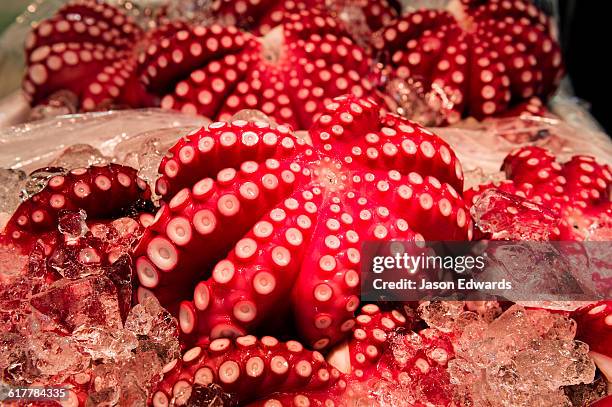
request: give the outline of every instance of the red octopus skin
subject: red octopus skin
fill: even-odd
[[[134,98],[132,94],[134,90],[129,84],[136,61],[134,57],[132,48],[142,35],[141,30],[131,18],[118,9],[97,0],[81,0],[71,2],[61,8],[53,17],[38,24],[26,39],[26,58],[28,67],[23,83],[23,88],[26,96],[32,105],[43,103],[56,92],[67,89],[79,97],[81,110],[93,110],[110,100],[115,100],[119,104]]]
[[[610,197],[612,192],[612,177],[609,166],[597,163],[593,157],[580,155],[574,156],[568,161],[562,164],[548,151],[540,147],[530,146],[516,149],[505,158],[502,168],[508,179],[502,183],[499,189],[542,206],[546,209],[554,212],[560,221],[559,226],[553,229],[551,239],[558,240],[584,240],[583,232],[596,221],[607,231],[610,227],[610,219],[612,215],[612,202]],[[465,192],[466,201],[472,204],[476,203],[483,192],[500,185],[486,184]]]
[[[611,407],[612,405],[612,395],[610,396],[604,397],[604,398],[597,401],[591,404],[590,403],[590,407]]]
[[[406,14],[380,31],[377,47],[387,53],[391,64],[399,77],[412,77],[420,80],[434,91],[445,93],[453,106],[447,118],[448,122],[453,123],[466,116],[472,116],[478,119],[501,114],[510,108],[533,96],[547,98],[556,88],[564,72],[561,58],[560,47],[551,35],[548,18],[528,0],[510,1],[506,0],[468,1],[456,2],[450,10],[419,10]]]
[[[176,309],[175,299],[193,290],[192,282],[201,280],[194,289],[192,301],[185,301],[180,305],[179,320],[182,332],[192,340],[242,335],[274,318],[279,305],[285,307],[290,299],[294,319],[306,344],[322,350],[348,334],[359,299],[360,243],[369,240],[413,240],[428,239],[465,240],[471,237],[471,225],[460,193],[463,177],[460,165],[454,154],[443,142],[416,124],[392,115],[384,115],[378,120],[379,108],[372,100],[341,96],[335,100],[318,119],[311,134],[314,146],[307,146],[302,140],[294,138],[284,125],[272,130],[266,123],[217,122],[179,142],[159,168],[162,175],[157,187],[166,202],[136,249],[136,270],[141,283],[139,297],[154,294],[168,307]],[[332,149],[327,135],[334,133],[356,147],[348,152],[341,141]],[[384,140],[379,149],[370,150],[373,137]],[[370,128],[366,135],[361,128]]]
[[[247,27],[259,34],[265,34],[275,27],[282,23],[287,14],[292,14],[304,10],[315,8],[324,8],[328,6],[324,0],[267,0],[263,1],[251,0],[215,0],[212,6],[214,13],[234,24]],[[399,5],[395,1],[379,0],[343,0],[335,3],[342,3],[349,7],[355,7],[362,10],[369,28],[376,30],[387,24],[398,15]]]

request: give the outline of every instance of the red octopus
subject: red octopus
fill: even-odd
[[[475,204],[485,191],[495,189],[508,195],[494,203],[496,208],[490,216],[498,216],[510,219],[519,218],[528,225],[534,222],[547,223],[550,227],[550,239],[559,240],[604,240],[609,238],[612,225],[612,174],[609,166],[597,163],[593,157],[577,155],[563,164],[559,163],[551,153],[540,147],[522,147],[512,152],[505,158],[502,168],[508,179],[499,183],[491,183],[475,187],[465,192],[465,198],[468,203]]]
[[[240,31],[231,26],[226,28],[215,24],[210,27],[196,26],[163,36],[157,45],[152,43],[140,57],[138,71],[149,92],[161,98],[161,107],[226,120],[241,109],[258,109],[282,123],[305,129],[310,127],[313,115],[334,97],[349,92],[359,96],[371,94],[375,89],[370,73],[370,58],[362,48],[355,44],[335,20],[315,9],[293,14],[279,27],[262,39]]]
[[[133,73],[136,63],[133,46],[142,38],[142,31],[131,18],[115,7],[93,0],[71,2],[61,8],[53,17],[38,24],[25,40],[27,69],[23,82],[23,89],[32,106],[44,103],[58,92],[69,91],[76,95],[82,110],[93,110],[108,104],[122,105],[141,100],[140,89],[133,84]]]
[[[545,14],[529,1],[525,0],[463,0],[459,2],[451,2],[450,10],[420,10],[406,14],[381,30],[377,47],[388,55],[391,65],[400,78],[410,77],[421,80],[426,88],[431,88],[432,93],[439,96],[438,101],[451,109],[446,119],[451,124],[466,116],[472,116],[478,119],[501,114],[533,96],[547,97],[554,92],[564,72],[560,48],[551,33],[550,21]]]
[[[140,281],[139,298],[154,295],[171,310],[177,310],[179,300],[192,294],[192,300],[180,303],[179,323],[187,342],[243,335],[274,322],[279,316],[276,310],[291,311],[302,339],[316,349],[326,348],[342,339],[354,324],[353,315],[359,304],[361,252],[360,245],[364,241],[399,240],[468,240],[471,235],[471,225],[461,195],[463,180],[461,165],[448,145],[432,133],[414,123],[394,115],[382,114],[374,101],[352,97],[339,97],[328,106],[310,130],[313,147],[294,137],[286,126],[272,128],[268,123],[243,121],[217,122],[179,141],[161,163],[157,189],[165,201],[136,249],[136,271]]]

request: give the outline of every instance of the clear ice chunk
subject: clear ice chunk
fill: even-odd
[[[82,210],[76,211],[64,212],[59,215],[58,220],[58,231],[63,234],[67,243],[75,242],[86,235],[89,230],[86,221],[87,215],[85,211],[81,209]]]
[[[0,244],[0,292],[4,289],[8,290],[10,286],[19,282],[27,272],[29,259],[28,255],[23,253],[23,251],[20,247],[10,244]]]
[[[132,352],[138,345],[138,341],[136,337],[132,332],[122,329],[109,329],[105,327],[93,326],[79,326],[72,334],[72,338],[82,351],[90,355],[94,360],[109,361],[121,361],[126,360],[132,357]]]
[[[253,109],[242,109],[234,114],[231,119],[232,121],[237,120],[242,120],[254,122],[261,122],[266,123],[272,128],[276,128],[279,124],[271,117],[259,110]]]
[[[150,351],[136,353],[133,357],[125,361],[103,364],[93,367],[93,378],[95,386],[88,395],[87,405],[94,405],[138,407],[147,405],[147,399],[152,387],[162,379],[162,365],[157,355]]]
[[[132,308],[125,322],[125,329],[136,334],[140,342],[140,348],[155,351],[162,361],[164,365],[179,357],[180,353],[180,346],[178,340],[178,322],[168,311],[161,306],[155,297],[146,297],[142,303],[138,304]]]
[[[75,144],[65,149],[59,157],[58,157],[49,164],[50,167],[55,167],[68,169],[85,168],[94,165],[103,165],[108,164],[110,159],[102,154],[99,150],[92,146],[87,144]]]
[[[6,169],[0,168],[0,232],[10,217],[10,216],[16,209],[20,203],[20,196],[26,180],[26,175],[23,171]]]
[[[42,314],[52,319],[61,328],[70,333],[80,326],[96,326],[110,328],[120,328],[122,324],[117,289],[111,280],[104,276],[96,275],[75,280],[63,279],[56,282],[47,290],[33,296],[30,302],[33,308]]]
[[[594,381],[595,365],[588,355],[588,346],[581,342],[572,340],[576,330],[573,322],[566,316],[541,310],[526,310],[518,305],[514,305],[489,325],[483,321],[477,321],[467,326],[455,344],[456,358],[450,361],[448,370],[451,376],[451,382],[457,386],[457,397],[465,402],[469,402],[473,405],[490,405],[514,407],[540,406],[545,407],[570,406],[571,404],[562,387]]]
[[[454,330],[456,322],[464,313],[465,304],[461,301],[425,301],[419,305],[417,312],[418,316],[429,326],[437,329],[443,332],[451,332]]]
[[[28,344],[26,357],[29,363],[27,379],[30,382],[34,382],[41,376],[52,382],[56,380],[60,382],[69,376],[83,371],[89,366],[90,362],[89,356],[81,352],[79,348],[72,341],[70,337],[57,334],[53,332],[39,332],[27,337]]]

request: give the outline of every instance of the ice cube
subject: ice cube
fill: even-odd
[[[276,128],[279,124],[271,117],[259,110],[253,109],[242,109],[236,113],[232,116],[231,121],[240,120],[255,122],[263,122],[268,124],[272,128]]]
[[[29,256],[23,253],[23,249],[12,244],[4,244],[0,242],[0,290],[3,288],[9,288],[10,285],[16,283],[23,275],[27,273],[27,265],[29,260]]]
[[[443,332],[452,332],[455,326],[456,321],[463,312],[464,314],[465,303],[461,301],[425,301],[418,306],[417,313],[422,320],[427,323],[428,326],[435,328]]]
[[[83,371],[89,366],[90,360],[89,356],[82,353],[68,337],[57,334],[53,332],[40,332],[28,337],[27,357],[29,362],[35,370],[31,372],[29,378],[33,381],[37,380],[39,376],[47,377],[66,376]]]
[[[565,311],[573,311],[577,309],[585,306],[589,304],[593,303],[593,301],[516,301],[516,303],[525,307],[536,308],[540,308],[552,310]]]
[[[45,277],[45,269],[38,268],[36,263],[31,260],[40,255],[43,248],[36,244],[30,255],[24,254],[23,249],[12,244],[0,244],[0,324],[5,326],[7,330],[11,330],[15,321],[21,319],[20,315],[26,306],[24,302],[28,300],[34,292],[40,289],[46,284]]]
[[[78,211],[69,211],[61,213],[58,218],[58,231],[63,234],[67,243],[72,243],[85,236],[89,229],[86,222],[87,215],[85,211],[81,209]]]
[[[520,301],[538,301],[534,303],[525,303],[543,307],[553,308],[562,306],[563,302],[572,299],[578,301],[596,298],[594,287],[589,287],[586,281],[581,281],[576,274],[585,273],[584,269],[577,268],[574,262],[577,257],[566,252],[567,245],[553,242],[514,241],[501,244],[491,243],[486,251],[486,267],[474,278],[484,281],[499,281],[503,279],[512,284],[512,290],[506,290],[502,293],[506,298],[515,302]]]
[[[387,407],[400,406],[413,407],[419,400],[407,383],[392,380],[385,378],[368,379],[362,382],[356,382],[350,383],[343,399],[344,405],[350,406],[363,407],[369,406],[376,407]]]
[[[0,232],[4,229],[5,224],[17,208],[20,203],[20,194],[25,185],[26,179],[26,175],[23,171],[0,168]]]
[[[550,210],[520,197],[494,189],[490,189],[484,192],[472,207],[470,211],[476,227],[485,234],[491,234],[493,240],[508,240],[543,241],[548,239],[553,229],[559,225],[560,219],[558,215]]]
[[[77,328],[84,325],[90,327],[95,326],[111,328],[120,328],[122,324],[117,289],[109,278],[101,275],[96,275],[75,280],[63,279],[57,281],[46,290],[32,297],[30,303],[35,310],[50,318],[62,328],[71,333]]]
[[[106,327],[90,326],[79,326],[72,334],[72,339],[79,347],[83,352],[89,354],[94,360],[109,361],[117,362],[127,360],[133,356],[132,352],[138,345],[138,341],[136,337],[132,332],[122,329],[110,329]]]
[[[154,193],[155,189],[155,183],[159,177],[158,169],[161,161],[171,146],[175,144],[178,139],[188,133],[187,129],[179,128],[181,129],[167,129],[141,135],[129,140],[124,141],[116,146],[113,151],[113,155],[123,164],[138,169],[138,176],[146,182]]]
[[[492,322],[496,318],[502,313],[501,305],[498,301],[486,300],[474,300],[472,301],[466,301],[465,304],[466,309],[474,312],[475,313],[487,322]],[[467,313],[462,313],[460,317],[457,322],[460,322],[464,325],[474,320],[474,315]]]
[[[78,109],[78,98],[76,94],[67,90],[60,90],[50,95],[47,99],[46,103],[37,105],[31,110],[29,119],[32,121],[77,113]]]
[[[107,363],[96,366],[93,371],[93,378],[94,388],[89,392],[87,405],[99,405],[135,407],[146,406],[149,392],[162,378],[162,365],[155,352],[139,352],[129,359],[119,363]]]
[[[150,350],[154,350],[159,356],[164,365],[179,357],[180,353],[180,348],[178,340],[178,322],[170,313],[161,306],[155,297],[147,297],[142,303],[138,304],[132,308],[125,322],[125,328],[138,336],[141,349]]]
[[[109,163],[110,159],[102,154],[99,150],[88,144],[75,144],[65,149],[58,158],[49,163],[49,167],[55,167],[68,169],[85,168],[95,165],[104,165]]]
[[[453,108],[453,103],[452,98],[440,91],[430,91],[424,88],[424,83],[417,79],[413,78],[403,79],[390,76],[385,87],[388,97],[387,103],[394,109],[396,113],[424,125],[431,126],[440,125],[445,122],[447,114]]]
[[[123,319],[127,316],[130,309],[132,300],[133,276],[134,275],[132,265],[133,265],[130,255],[124,254],[111,265],[104,268],[104,275],[112,281],[117,291],[120,312]]]
[[[26,338],[20,334],[7,331],[0,333],[0,369],[4,374],[2,379],[9,381],[17,381],[21,379],[27,366],[26,350],[27,344]]]
[[[562,387],[594,381],[595,365],[588,355],[588,346],[581,342],[573,340],[575,326],[568,317],[543,310],[527,310],[518,305],[514,305],[489,325],[481,319],[466,327],[455,344],[456,358],[450,361],[448,369],[452,383],[458,386],[457,397],[474,405],[492,405],[520,407],[535,406],[570,406],[571,404]]]

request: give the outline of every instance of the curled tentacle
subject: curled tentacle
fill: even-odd
[[[179,406],[189,399],[193,385],[207,385],[211,383],[218,384],[227,392],[236,394],[241,404],[256,400],[264,395],[276,392],[309,391],[325,391],[333,386],[339,381],[341,376],[338,370],[329,365],[319,352],[307,350],[299,342],[291,341],[284,343],[270,336],[259,339],[251,335],[236,338],[232,340],[226,338],[213,340],[210,344],[197,346],[186,351],[178,362],[174,362],[164,368],[165,376],[152,398],[152,405],[156,407],[164,407],[172,403]]]
[[[4,234],[10,237],[16,243],[25,241],[45,232],[56,230],[58,223],[58,218],[62,212],[83,210],[90,221],[97,220],[104,220],[119,216],[126,215],[140,204],[144,204],[150,197],[150,190],[144,181],[138,178],[136,170],[116,164],[111,164],[106,166],[75,169],[69,171],[64,174],[52,176],[45,187],[20,205],[5,227]]]

